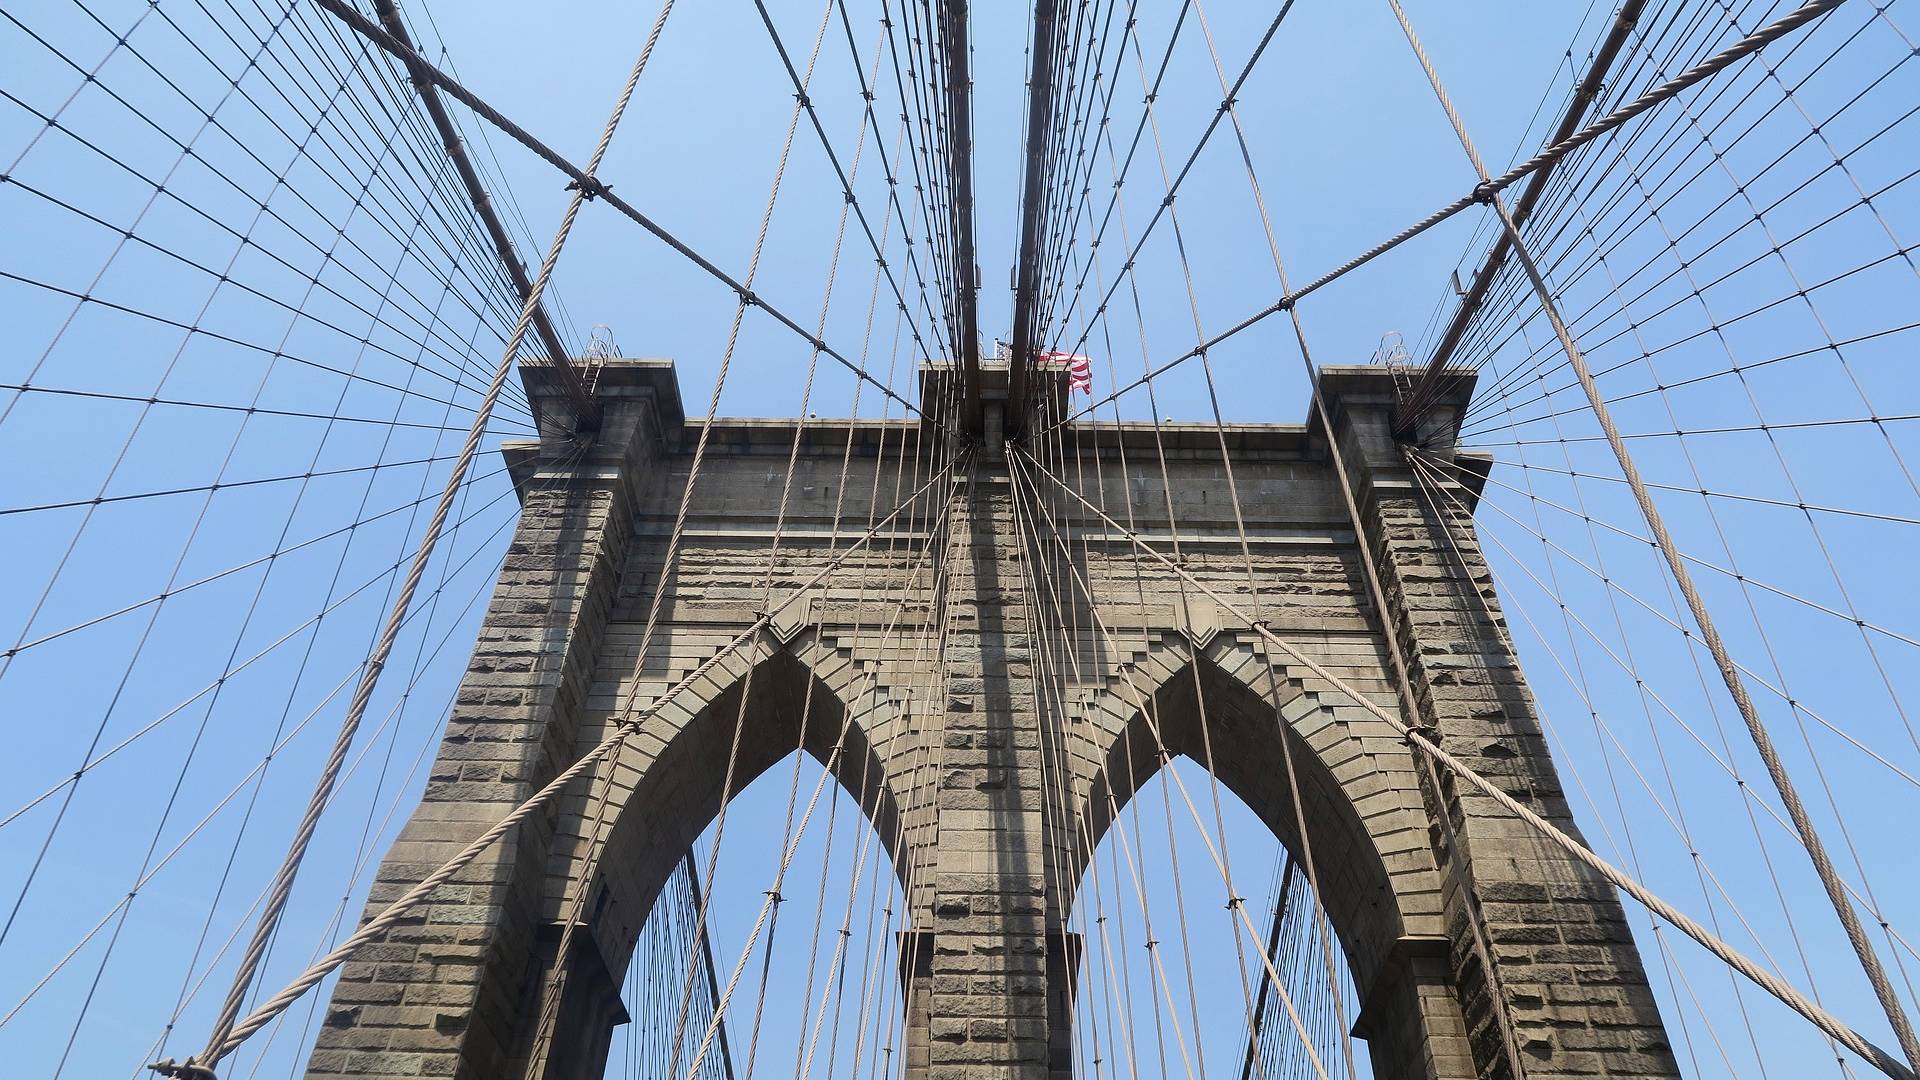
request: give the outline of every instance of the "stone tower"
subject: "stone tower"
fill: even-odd
[[[867,523],[836,519],[889,508],[930,480],[927,496],[864,552],[858,573],[833,576],[655,715],[596,778],[484,856],[407,923],[344,967],[309,1067],[309,1077],[598,1078],[623,1011],[618,992],[639,929],[674,864],[714,817],[737,731],[733,792],[799,747],[819,757],[869,814],[907,889],[910,920],[899,937],[908,1041],[897,1058],[911,1080],[1068,1076],[1079,942],[1064,926],[1086,858],[1119,807],[1172,755],[1211,756],[1215,772],[1297,856],[1310,843],[1330,921],[1361,998],[1357,1021],[1378,1077],[1448,1080],[1510,1076],[1510,1044],[1530,1077],[1679,1075],[1615,891],[1484,798],[1424,770],[1395,732],[1321,680],[1268,654],[1262,639],[1169,574],[1142,574],[1128,539],[1081,516],[1064,523],[1065,550],[1029,551],[1014,517],[1044,513],[998,447],[993,399],[979,452],[928,477],[922,445],[939,434],[920,421],[807,421],[782,515],[794,421],[718,420],[650,648],[638,651],[700,426],[686,419],[670,361],[618,360],[597,374],[606,419],[583,454],[559,434],[506,448],[524,510],[421,804],[381,866],[369,906],[378,910],[601,740],[620,711],[658,695],[757,621],[777,518],[782,522],[773,596],[782,601]],[[1086,495],[1157,545],[1175,542],[1200,578],[1245,596],[1248,573],[1223,481],[1222,440],[1231,458],[1266,625],[1387,709],[1407,709],[1454,754],[1577,836],[1468,522],[1443,520],[1420,496],[1391,428],[1393,384],[1384,368],[1326,368],[1321,385],[1365,526],[1356,537],[1319,426],[1077,423],[1053,435],[1051,453]],[[1423,421],[1422,444],[1479,476],[1488,464],[1451,449],[1470,378]],[[1380,623],[1395,623],[1416,702],[1400,702]],[[946,560],[942,595],[902,606],[899,601],[930,559]],[[555,964],[566,972],[551,1039],[533,1038]],[[1368,604],[1357,544],[1376,555],[1389,611]],[[1072,658],[1071,670],[1036,673],[1042,629]],[[535,405],[557,397],[546,368],[523,372]],[[560,925],[576,911],[584,922],[562,958]]]

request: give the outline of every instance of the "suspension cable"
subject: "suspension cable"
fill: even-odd
[[[1780,796],[1909,1063],[1920,1069],[1920,1042],[1837,873],[1816,828],[1747,690],[1721,636],[1646,486],[1578,346],[1561,317],[1558,304],[1538,268],[1501,194],[1493,191],[1490,201],[1582,388],[1696,624]],[[1486,183],[1486,169],[1398,0],[1388,1],[1475,170]]]
[[[1504,807],[1543,836],[1598,873],[1772,995],[1895,1080],[1914,1080],[1916,1074],[1898,1059],[1888,1054],[1761,966],[1744,955],[1530,809],[1495,784],[1406,724],[1403,720],[1370,700],[1304,651],[1274,634],[1267,626],[1134,533],[1127,531],[1022,450],[1015,450],[1025,462],[1115,529],[1140,551],[1168,569],[1215,602],[1225,611],[1399,733],[1409,745]]]

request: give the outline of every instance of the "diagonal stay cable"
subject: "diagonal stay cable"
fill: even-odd
[[[225,579],[254,567],[272,563],[283,556],[353,532],[364,525],[413,510],[427,500],[415,498],[318,534],[211,572],[175,588],[147,595],[32,638],[0,651],[0,661],[6,661],[24,652],[116,619],[172,597]],[[506,473],[509,469],[504,465],[474,478],[475,483]]]
[[[1759,685],[1794,710],[1809,717],[1910,784],[1920,786],[1920,781],[1888,757],[1816,712],[1782,685],[1772,682],[1746,664],[1735,661],[1739,672],[1748,680]],[[1588,565],[1577,556],[1534,529],[1528,528],[1498,502],[1487,504],[1607,587],[1621,594],[1659,620],[1692,637],[1682,624],[1622,587],[1601,569]],[[1797,603],[1852,624],[1854,619],[1791,591],[1741,573],[1734,567],[1725,566],[1682,552],[1687,562],[1713,571],[1764,593]],[[1652,540],[1604,520],[1532,492],[1489,478],[1488,482],[1528,499],[1530,503],[1577,518],[1590,527],[1612,533],[1636,543],[1657,546]],[[1871,622],[1859,627],[1908,645],[1920,644],[1911,638]],[[1455,474],[1468,475],[1457,463],[1445,463]]]
[[[1717,768],[1732,780],[1749,811],[1757,809],[1789,836],[1793,834],[1793,824],[1751,785],[1744,780],[1722,735],[1722,750],[1717,750],[1683,717],[1675,706],[1649,686],[1644,688],[1646,697],[1674,722]],[[1627,601],[1679,634],[1690,643],[1697,640],[1670,609],[1664,609],[1622,586],[1617,578],[1607,576],[1603,567],[1590,564],[1523,521],[1517,515],[1493,502],[1486,502],[1516,525],[1528,539],[1539,541],[1555,555],[1600,582],[1609,593]],[[1893,946],[1919,959],[1920,955],[1895,925],[1888,921],[1873,898],[1851,883],[1843,881],[1848,893],[1869,910]],[[1458,499],[1446,490],[1446,486],[1461,488],[1462,480],[1439,473],[1435,465],[1443,465],[1457,473],[1462,471],[1457,463],[1438,460],[1425,460],[1416,453],[1408,453],[1407,458],[1417,469],[1425,472],[1432,486],[1451,501],[1457,503]],[[1585,620],[1568,610],[1569,626],[1578,626],[1587,639],[1591,640],[1612,663],[1632,677],[1634,669],[1631,660],[1613,647]],[[1918,782],[1908,774],[1801,703],[1795,702],[1793,707],[1819,722],[1831,732],[1888,767],[1910,783]],[[1485,535],[1520,567],[1527,581],[1548,595],[1558,595],[1551,584],[1542,580],[1536,572],[1516,557],[1513,549],[1500,539],[1496,531],[1489,530]],[[1739,914],[1737,905],[1705,863],[1704,856],[1695,851],[1692,856],[1715,882],[1716,887]],[[1782,688],[1772,686],[1743,666],[1748,676],[1784,698]],[[1505,593],[1499,584],[1502,578],[1497,572],[1494,576],[1496,588]],[[1617,737],[1609,733],[1608,738],[1625,752]],[[1548,649],[1565,673],[1565,668],[1558,656]],[[1754,934],[1764,956],[1767,947]],[[1808,979],[1813,978],[1802,957],[1803,970],[1808,970]],[[1789,920],[1789,930],[1794,930]]]
[[[383,566],[351,590],[296,625],[286,630],[243,660],[229,664],[222,674],[134,730],[106,749],[87,757],[73,771],[0,817],[0,830],[4,830],[31,810],[59,793],[96,768],[183,712],[189,707],[300,636],[386,579],[404,565],[404,559]],[[510,486],[483,505],[454,522],[456,530],[504,498],[512,490]],[[428,500],[420,499],[362,520],[362,524],[402,511],[416,508]],[[280,549],[275,555],[281,555],[315,542],[310,540]],[[476,479],[486,479],[508,471],[502,467]]]
[[[368,19],[341,0],[313,0],[357,32],[416,71],[417,77],[429,80],[566,175],[585,199],[601,199],[729,288],[748,306],[757,307],[889,398],[943,430],[947,427],[936,418],[924,416],[918,407],[887,386],[755,292],[703,256],[657,222],[613,193],[611,187],[565,158]]]
[[[274,759],[301,734],[348,682],[344,677],[290,729],[277,735],[262,759],[250,767],[167,851],[141,870],[132,887],[118,899],[39,980],[0,1017],[0,1028],[12,1022],[25,1007],[111,922],[140,896],[148,885],[162,872],[267,769]],[[487,546],[483,542],[459,564],[454,572],[465,568]],[[514,520],[510,515],[496,526],[493,535],[498,535]],[[436,597],[445,589],[446,583],[433,591]],[[381,580],[391,574],[390,570],[381,575]]]
[[[1852,517],[1904,525],[1920,525],[1920,518],[1878,512],[1860,508],[1833,506],[1806,502],[1765,497],[1759,495],[1708,489],[1695,485],[1687,486],[1649,481],[1646,485],[1649,489],[1674,492],[1785,509]],[[1588,472],[1572,469],[1561,469],[1535,463],[1502,461],[1501,464],[1536,472],[1609,483],[1625,484],[1624,478],[1604,473]]]
[[[882,250],[882,242],[876,235],[852,186],[853,181],[833,146],[800,73],[762,0],[754,0],[757,11],[794,89],[796,99],[802,106],[837,177],[843,195],[857,220],[898,304],[903,309],[907,309],[907,300]],[[931,356],[927,343],[912,313],[908,310],[907,319],[909,332],[922,356]],[[872,114],[871,94],[866,90],[866,75],[861,71],[860,82],[866,114]],[[894,190],[894,177],[885,159],[883,144],[880,153],[890,192]],[[923,291],[921,298],[929,322],[937,325],[938,319]],[[911,247],[907,251],[909,264],[918,270]],[[856,71],[861,70],[857,50],[854,55]],[[904,231],[907,223],[902,215],[900,221]]]
[[[0,269],[0,281],[10,281],[92,305],[103,310],[133,316],[144,321],[181,330],[188,336],[234,346],[250,352],[287,360],[300,366],[338,376],[348,381],[374,387],[435,404],[447,405],[451,401],[418,389],[410,390],[387,380],[337,367],[320,360],[295,355],[286,350],[246,340],[188,321],[169,317],[74,289]],[[0,387],[23,394],[41,389],[29,383],[14,383]],[[175,404],[157,396],[139,395],[130,398],[134,403]],[[96,391],[49,391],[96,397],[106,396]],[[515,426],[524,428],[524,424],[515,420]],[[464,412],[469,407],[459,406]]]
[[[1749,811],[1758,810],[1784,833],[1793,835],[1792,823],[1759,794],[1754,785],[1745,781],[1730,754],[1715,749],[1702,734],[1687,723],[1676,708],[1659,694],[1649,689],[1647,696],[1668,717],[1673,721],[1720,771],[1733,781],[1744,805]],[[1879,911],[1872,898],[1848,881],[1847,891],[1872,912],[1893,945],[1908,955],[1920,958],[1920,951]],[[1662,621],[1665,625],[1687,637],[1691,636],[1671,614],[1621,586],[1617,580],[1609,580],[1603,583],[1608,590]],[[1625,671],[1631,671],[1631,663],[1604,640],[1590,625],[1576,615],[1569,621],[1579,627],[1587,638],[1595,643],[1614,665]],[[1410,455],[1417,469],[1426,470],[1434,485],[1451,500],[1458,501],[1445,491],[1443,485],[1460,486],[1460,481],[1444,476],[1433,468],[1435,463]],[[1559,556],[1588,574],[1597,577],[1602,571],[1574,556],[1561,546],[1545,541]],[[1528,581],[1543,591],[1550,591],[1550,586],[1541,580],[1536,572],[1517,561]],[[1545,539],[1510,512],[1503,509],[1502,514],[1518,524],[1522,532],[1532,539]],[[1705,865],[1704,858],[1697,853],[1693,856],[1715,881],[1715,886],[1731,905],[1734,900]],[[1487,537],[1510,557],[1515,553],[1491,530]],[[1754,934],[1764,956],[1766,945]],[[1617,737],[1608,735],[1616,746],[1621,746]],[[1813,978],[1802,957],[1802,968]],[[1760,840],[1755,817],[1756,841]],[[1555,662],[1565,668],[1556,653]],[[1452,463],[1441,463],[1457,469]],[[1496,585],[1501,578],[1495,574]],[[1730,750],[1723,741],[1723,748]]]
[[[582,205],[593,193],[583,183],[571,199],[535,280],[525,295],[520,316],[450,474],[406,578],[393,603],[386,626],[371,653],[332,750],[274,881],[274,887],[198,1064],[211,1069],[224,1053],[223,1044],[244,1003],[264,953],[276,932],[305,852],[331,797],[340,772],[441,533],[484,436],[493,406],[504,388],[524,339],[543,312],[540,301]],[[589,161],[590,170],[601,162],[657,42],[666,15],[664,10],[633,66]],[[398,16],[389,3],[383,13],[398,28]],[[564,365],[565,357],[553,357],[550,363]],[[408,67],[426,63],[415,56]]]
[[[1414,749],[1488,797],[1633,898],[1890,1077],[1912,1080],[1916,1075],[1898,1059],[1872,1043],[1792,987],[1669,904],[1580,842],[1544,819],[1492,782],[1409,726],[1405,720],[1377,704],[1298,647],[1275,634],[1265,620],[1257,619],[1131,530],[1125,528],[1044,467],[1026,451],[1017,447],[1011,451],[1134,546],[1220,606],[1222,612],[1241,622],[1372,715],[1391,726]]]
[[[623,717],[613,732],[543,787],[380,913],[233,1027],[218,1049],[222,1056],[233,1051],[366,945],[382,935],[520,823],[543,809],[576,779],[593,768],[649,719],[729,656],[758,637],[790,605],[836,571],[932,489],[951,478],[937,474],[915,489],[904,501],[788,595],[646,707]]]
[[[194,147],[200,133],[186,139],[173,132],[152,115],[151,103],[139,103],[107,82],[97,82],[99,91],[128,111],[131,117],[186,155],[195,159],[211,178],[230,188],[241,204],[259,210],[321,259],[323,265],[339,266],[350,279],[373,291],[381,291],[359,272],[327,250],[328,246],[310,235],[300,222],[292,220],[235,176],[229,167],[221,167],[219,156]],[[303,278],[315,275],[266,246],[260,239],[235,230],[208,209],[185,197],[168,185],[172,171],[157,180],[85,135],[57,112],[47,113],[0,89],[0,96],[86,149],[178,205]],[[352,136],[332,107],[310,91],[305,94],[308,109],[320,111],[321,119],[310,140],[282,125],[270,107],[257,100],[255,94],[244,84],[236,86],[235,104],[245,103],[301,158],[306,159],[327,183],[323,190],[351,198],[356,182],[340,175],[322,159],[317,148],[328,149],[338,163],[347,164],[341,148],[334,145],[336,135],[346,138]],[[218,133],[249,162],[270,172],[278,171],[260,152],[264,148],[236,133],[227,121],[222,120],[217,109],[210,110],[138,49],[128,45],[127,52],[180,98],[184,105],[195,112],[213,112],[203,131]],[[370,147],[365,138],[351,137],[353,155],[382,182],[382,190],[395,196],[405,206],[413,199],[397,185],[386,160],[389,154],[397,155],[407,140],[387,136],[381,148]],[[382,233],[395,243],[410,248],[400,239],[404,227],[397,216],[377,199],[367,205],[368,215]],[[279,188],[322,222],[332,224],[331,216],[295,183],[283,183]],[[451,267],[477,289],[482,284],[474,280],[460,256],[470,253],[454,251],[436,237],[434,246],[453,261]],[[361,83],[372,84],[356,62],[351,72],[342,72],[330,63],[336,75],[334,96],[347,93],[357,73]],[[16,21],[11,15],[0,12],[62,63],[79,70],[75,60]],[[464,358],[457,362],[435,349],[436,357],[458,367],[457,376],[448,381],[463,384],[467,375],[483,376],[483,369],[472,368]],[[451,234],[453,228],[421,185],[416,185],[423,197],[422,209],[432,209],[443,228]],[[337,240],[362,257],[374,261],[374,256],[350,235],[339,233]],[[128,241],[145,243],[138,236],[127,233],[128,228],[137,228],[146,215],[142,214],[128,227],[102,223],[115,234],[125,236]],[[10,183],[24,190],[17,158],[13,167],[0,172],[0,183]],[[408,317],[427,333],[452,347],[455,343],[410,313]],[[355,301],[336,290],[338,286],[317,280],[313,284],[354,307]],[[365,116],[365,106],[357,100],[346,100],[340,106],[352,106]],[[216,62],[201,50],[201,55],[223,77],[227,77]],[[424,303],[402,283],[397,286],[419,305]],[[229,35],[229,40],[235,48],[247,48],[246,44]],[[302,108],[281,93],[281,97],[292,109]],[[164,246],[154,249],[171,257],[178,257]],[[187,30],[174,26],[184,39],[192,40]],[[263,59],[276,59],[270,46]],[[489,301],[486,306],[491,310],[498,306]],[[172,25],[163,10],[162,19]],[[504,322],[505,312],[496,312]],[[421,268],[434,272],[423,263]],[[82,3],[82,10],[92,14]],[[479,309],[467,304],[477,314]],[[504,328],[499,333],[504,341]]]
[[[1474,205],[1484,203],[1539,169],[1552,165],[1588,143],[1616,129],[1839,6],[1842,0],[1809,0],[1806,4],[1681,74],[1500,175],[1476,185],[1472,191],[1254,313],[1134,381],[1056,421],[1055,426],[1077,419],[1273,316],[1291,309],[1297,302]],[[338,0],[315,0],[330,5]]]
[[[1174,205],[1180,190],[1223,120],[1227,118],[1252,72],[1274,39],[1294,5],[1288,0],[1280,8],[1230,86],[1186,160],[1166,187],[1165,194],[1128,252],[1123,270],[1130,268],[1140,255],[1156,227]],[[1072,317],[1086,282],[1084,269],[1071,300],[1060,318],[1062,326]],[[1113,283],[1100,298],[1096,313],[1110,304],[1124,277],[1124,273],[1116,276]],[[1158,81],[1144,95],[1143,124],[1152,111],[1152,104],[1158,95]],[[1094,325],[1091,321],[1068,352],[1079,352],[1088,340]],[[1125,179],[1124,170],[1109,204],[1117,200]],[[1137,35],[1130,23],[1125,36],[1134,39],[1138,48]],[[1093,242],[1097,246],[1105,230],[1105,219]]]
[[[430,457],[378,462],[368,465],[349,466],[331,469],[315,469],[273,476],[211,482],[206,484],[147,490],[129,493],[6,507],[0,507],[0,516],[63,509],[251,487],[307,480],[319,477],[335,477],[416,466],[429,466],[451,459],[452,455],[437,455]],[[238,410],[247,411],[245,406],[235,406]]]
[[[1768,123],[1816,74],[1829,66],[1861,35],[1858,29],[1809,66],[1792,87],[1783,87],[1781,98],[1765,108],[1747,108],[1765,82],[1754,82],[1738,100],[1716,106],[1723,93],[1739,86],[1738,80],[1730,80],[1701,102],[1690,102],[1671,118],[1668,131],[1626,167],[1626,176],[1590,215],[1585,208],[1600,197],[1596,191],[1587,192],[1580,215],[1596,224],[1617,214],[1621,219],[1610,226],[1604,245],[1597,240],[1572,270],[1549,267],[1559,272],[1564,288],[1598,268],[1630,233],[1629,226],[1646,223],[1643,214],[1628,208],[1636,201],[1657,220],[1672,203],[1709,172],[1724,168],[1724,156],[1759,131],[1774,132],[1778,123]],[[1789,143],[1720,198],[1714,206],[1692,214],[1693,222],[1671,238],[1676,244],[1711,222],[1725,222],[1720,212],[1740,202],[1752,203],[1751,192],[1760,189],[1762,179],[1784,164],[1801,160],[1800,150],[1813,146],[1816,139],[1829,149],[1832,160],[1785,187],[1784,195],[1774,197],[1766,207],[1749,206],[1749,210],[1763,216],[1829,172],[1836,170],[1849,176],[1863,202],[1848,201],[1847,210],[1862,207],[1872,210],[1886,189],[1874,193],[1859,188],[1846,162],[1853,155],[1890,132],[1920,109],[1910,109],[1843,152],[1832,152],[1831,143],[1817,133],[1826,125],[1840,125],[1844,115],[1912,58],[1904,49],[1902,59],[1887,67],[1821,118],[1811,121],[1809,133]],[[1649,129],[1641,129],[1598,169],[1596,183],[1627,160],[1627,151],[1647,136]],[[1549,249],[1584,229],[1570,218],[1542,239]],[[1511,328],[1496,342],[1492,328],[1475,346],[1476,353],[1485,357],[1514,337]],[[1678,178],[1684,166],[1698,157],[1694,150],[1705,146],[1708,158],[1683,179]],[[1699,249],[1692,258],[1697,262],[1732,237],[1729,233]],[[1658,256],[1621,278],[1622,286],[1654,268]],[[1812,40],[1805,37],[1779,57],[1784,62]],[[1514,274],[1510,292],[1525,291],[1524,275]],[[1496,386],[1504,390],[1522,373],[1517,371],[1504,376]],[[1721,133],[1737,117],[1748,122],[1730,134]],[[1661,175],[1649,182],[1642,175],[1665,162]],[[1757,66],[1770,73],[1776,70],[1777,61],[1761,60]],[[1720,118],[1703,127],[1701,121],[1708,111],[1719,112]],[[1548,261],[1555,262],[1574,258],[1571,248]],[[1522,310],[1516,303],[1505,322]],[[1577,327],[1591,308],[1573,321]],[[1716,137],[1724,141],[1716,148],[1713,141]],[[1684,138],[1691,131],[1694,140]],[[1782,175],[1775,182],[1787,182]]]
[[[1603,643],[1586,620],[1555,598],[1572,665],[1543,636],[1543,629],[1523,604],[1516,613],[1542,645],[1585,710],[1600,752],[1606,791],[1612,795],[1614,818],[1621,822],[1624,836],[1617,835],[1593,788],[1589,787],[1565,730],[1556,731],[1548,714],[1542,714],[1542,729],[1555,756],[1565,762],[1579,791],[1589,804],[1616,859],[1625,856],[1634,874],[1643,875],[1645,866],[1614,764],[1617,758],[1646,793],[1664,821],[1689,852],[1700,897],[1714,933],[1725,934],[1714,891],[1759,950],[1761,959],[1778,973],[1783,967],[1697,846],[1649,702],[1658,702],[1657,693],[1640,693],[1640,709],[1667,784],[1667,799],[1650,783],[1649,775],[1598,707],[1587,668],[1572,631],[1577,626],[1595,640],[1612,661],[1626,671],[1639,671],[1631,643],[1617,651]],[[1410,452],[1405,453],[1429,521],[1442,532],[1456,568],[1472,561],[1466,550],[1475,544],[1473,514],[1463,502],[1441,486],[1441,476]],[[1683,969],[1678,969],[1660,923],[1649,916],[1648,929],[1656,942],[1670,995],[1684,986],[1730,1073],[1737,1072]],[[1724,972],[1756,1059],[1762,1054],[1743,991],[1747,989],[1730,969]],[[1525,574],[1551,597],[1563,596],[1558,573],[1549,561],[1546,582],[1523,563]],[[1811,993],[1819,1001],[1819,986],[1790,921],[1788,925]],[[1695,1038],[1683,1009],[1677,1018],[1691,1059]],[[1618,604],[1610,596],[1608,605],[1616,630],[1626,633]],[[1508,596],[1504,575],[1489,569],[1494,588],[1502,598]],[[1512,633],[1500,633],[1507,649],[1515,648]],[[1513,552],[1494,535],[1492,542],[1511,558]],[[1838,1058],[1838,1047],[1828,1037],[1826,1047]],[[1491,610],[1492,604],[1483,595],[1479,611]],[[1757,841],[1765,843],[1749,810]],[[1676,717],[1683,731],[1692,729]]]
[[[1496,191],[1489,198],[1513,250],[1528,278],[1602,430],[1680,592],[1721,675],[1836,913],[1910,1065],[1920,1069],[1920,1042],[1847,893],[1816,826],[1809,815],[1705,603],[1699,593],[1625,442],[1621,439],[1605,401],[1578,346],[1507,205]],[[1486,170],[1466,129],[1398,0],[1387,0],[1475,171],[1484,178]]]
[[[410,70],[415,89],[433,123],[449,161],[454,166],[474,211],[494,244],[496,255],[527,310],[537,336],[545,345],[556,377],[576,414],[575,423],[596,424],[598,407],[550,319],[544,305],[534,295],[526,271],[484,185],[470,161],[453,121],[430,81]],[[397,40],[411,44],[394,0],[375,0],[375,8],[384,24]],[[583,192],[578,193],[561,228],[562,235],[570,228]],[[597,163],[613,130],[611,122],[592,160]],[[658,28],[645,47],[650,51],[658,34]],[[633,80],[628,81],[627,95],[632,94]],[[558,249],[562,241],[556,240],[553,248]]]
[[[0,392],[13,392],[138,404],[148,402],[163,406],[314,420],[331,420],[343,424],[367,424],[405,429],[446,432],[465,429],[457,426],[391,418],[347,415],[334,417],[322,412],[191,400],[167,397],[17,383],[0,383]],[[499,424],[496,430],[527,436],[534,434],[531,429],[509,424]]]

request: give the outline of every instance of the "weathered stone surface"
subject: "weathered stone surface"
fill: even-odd
[[[1507,1027],[1529,1077],[1678,1075],[1614,891],[1482,798],[1427,772],[1396,732],[1320,676],[1287,662],[1220,605],[1138,557],[1129,542],[988,449],[917,501],[851,561],[643,722],[617,757],[464,872],[387,938],[344,966],[308,1069],[311,1077],[597,1078],[622,1012],[616,992],[646,913],[687,845],[719,814],[731,759],[733,792],[799,747],[825,762],[872,818],[908,897],[902,947],[906,1075],[933,1080],[1068,1076],[1080,941],[1063,929],[1090,854],[1127,800],[1175,754],[1204,763],[1318,873],[1324,903],[1363,999],[1358,1023],[1379,1076],[1453,1080],[1509,1076]],[[698,430],[684,421],[669,364],[615,360],[597,378],[607,420],[583,453],[559,429],[508,451],[524,509],[421,804],[382,865],[369,904],[376,912],[750,626],[923,483],[936,430],[911,422],[809,421],[716,423],[673,571],[661,577]],[[1470,528],[1425,504],[1389,431],[1392,383],[1377,369],[1329,369],[1324,388],[1363,524],[1356,536],[1322,430],[1301,426],[1068,425],[1033,452],[1095,502],[1376,704],[1434,730],[1447,748],[1571,833],[1575,831]],[[1448,454],[1458,398],[1442,401],[1423,434],[1430,451]],[[564,984],[553,1037],[534,1050],[543,992]],[[1395,627],[1413,701],[1402,701],[1380,620]],[[1378,560],[1386,611],[1369,602],[1359,544]],[[578,912],[586,931],[563,960],[558,929]],[[525,374],[536,404],[553,396],[538,367]]]

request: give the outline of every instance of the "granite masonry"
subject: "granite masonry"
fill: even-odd
[[[1075,1070],[1069,1026],[1081,944],[1065,926],[1089,856],[1129,797],[1175,755],[1201,760],[1301,858],[1310,848],[1328,915],[1363,1004],[1354,1021],[1378,1077],[1441,1080],[1511,1076],[1516,1052],[1528,1077],[1678,1077],[1675,1060],[1615,890],[1471,789],[1423,767],[1392,728],[1281,655],[1226,610],[1150,562],[990,438],[961,455],[937,425],[916,420],[715,421],[672,573],[661,572],[702,425],[685,417],[671,362],[616,359],[597,372],[605,419],[589,438],[570,432],[548,368],[528,366],[522,377],[552,431],[506,449],[524,509],[421,803],[380,867],[367,912],[374,914],[770,610],[773,622],[641,724],[620,753],[343,968],[308,1068],[313,1080],[384,1077],[581,1080],[599,1077],[619,1024],[621,978],[653,900],[691,842],[714,820],[731,759],[733,791],[800,748],[819,759],[868,813],[902,882],[909,910],[897,936],[907,1026],[893,1066],[911,1080],[1069,1077]],[[1395,384],[1384,368],[1326,368],[1322,388],[1365,527],[1355,536],[1320,426],[1072,423],[1035,439],[1034,456],[1133,529],[1380,706],[1400,713],[1549,820],[1578,836],[1464,510],[1424,499],[1391,428]],[[1471,379],[1460,379],[1417,434],[1430,456],[1459,465],[1467,505],[1487,465],[1451,445]],[[798,597],[796,589],[922,486],[926,490],[834,574]],[[1391,620],[1414,700],[1403,701],[1380,626]],[[1387,611],[1368,602],[1360,544],[1378,560]],[[549,986],[563,985],[547,1038],[535,1038]],[[949,370],[923,371],[923,400],[941,401]],[[1247,534],[1251,582],[1226,478],[1229,462]],[[580,928],[561,957],[562,925],[578,913]],[[641,652],[657,594],[657,627]]]

